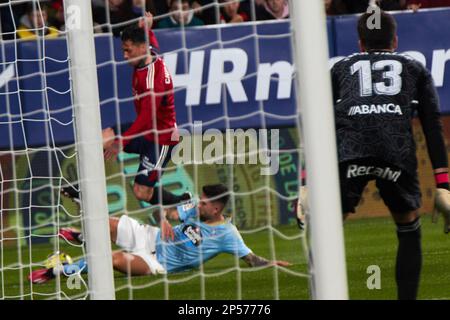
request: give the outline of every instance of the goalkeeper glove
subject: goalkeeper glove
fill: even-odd
[[[298,225],[301,230],[306,230],[306,215],[308,214],[309,210],[308,200],[307,195],[307,187],[305,186],[301,186],[299,192],[299,197],[297,201],[296,211],[297,217],[297,221]]]
[[[442,214],[444,221],[444,231],[447,235],[450,231],[450,191],[446,189],[441,188],[437,188],[436,191],[434,208],[432,218],[432,223],[437,223],[438,218],[439,214]]]

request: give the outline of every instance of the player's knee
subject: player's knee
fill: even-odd
[[[120,268],[123,264],[122,261],[122,259],[123,261],[121,252],[113,252],[112,257],[113,268],[116,269]]]
[[[153,188],[148,187],[136,184],[135,184],[133,188],[133,193],[134,191],[135,196],[138,200],[143,201],[149,202],[151,199],[153,195]]]
[[[413,210],[415,211],[401,212],[391,212],[393,218],[396,223],[409,223],[415,221],[418,217],[419,219],[419,214],[418,210]]]
[[[109,220],[110,231],[117,231],[117,229],[119,222],[119,218],[115,217],[110,217]]]
[[[116,242],[118,226],[119,222],[119,218],[113,217],[111,218],[109,218],[109,227],[111,240],[115,243]]]

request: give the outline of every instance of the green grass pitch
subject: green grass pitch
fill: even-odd
[[[286,271],[274,268],[250,269],[240,262],[241,268],[236,268],[236,261],[231,255],[221,255],[205,264],[203,270],[197,270],[169,276],[167,283],[162,276],[134,277],[130,279],[118,273],[115,274],[116,295],[117,299],[176,299],[180,300],[203,299],[309,299],[308,278],[300,275],[308,273],[300,239],[284,240],[274,234],[276,258],[292,262],[293,266]],[[350,299],[396,299],[394,271],[397,242],[394,223],[386,217],[346,221],[345,228],[346,250]],[[422,220],[423,265],[419,299],[450,299],[450,236],[444,235],[441,225],[433,225],[429,216],[424,216]],[[20,271],[3,269],[1,276],[1,298],[13,298],[21,294],[20,286],[26,299],[37,299],[54,298],[59,287],[63,293],[61,297],[77,295],[84,297],[84,290],[68,289],[67,278],[61,278],[60,282],[53,280],[45,284],[31,286],[26,279],[30,267],[23,269],[23,282],[20,281]],[[243,235],[245,241],[256,254],[271,258],[270,241],[271,235],[266,231]],[[41,261],[52,251],[52,245],[34,245],[31,254],[27,247],[22,247],[22,264],[29,264],[30,255],[34,263]],[[367,267],[375,264],[381,268],[381,289],[368,290],[366,282],[369,276]],[[17,262],[17,248],[4,246],[2,254],[2,269]],[[297,236],[299,232],[296,226],[283,226],[276,229],[287,236]],[[80,249],[65,245],[60,241],[62,250],[73,256],[80,255]]]

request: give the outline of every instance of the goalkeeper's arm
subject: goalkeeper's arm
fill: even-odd
[[[440,212],[444,218],[444,232],[448,234],[450,227],[450,199],[447,152],[442,131],[442,126],[438,102],[439,98],[430,73],[424,67],[422,77],[418,84],[418,101],[419,99],[418,113],[426,140],[429,156],[433,166],[436,185],[437,189],[436,191],[435,204],[433,214],[433,222],[437,222],[437,217]]]

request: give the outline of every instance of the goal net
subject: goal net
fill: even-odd
[[[230,189],[230,200],[225,213],[237,227],[246,243],[256,255],[272,260],[287,260],[293,264],[289,267],[249,267],[236,256],[222,254],[193,270],[168,275],[132,276],[118,272],[114,274],[115,296],[122,299],[310,299],[306,234],[297,227],[295,208],[303,164],[299,115],[296,104],[295,73],[293,64],[292,29],[289,19],[255,22],[258,1],[216,1],[183,11],[184,0],[173,14],[186,15],[188,22],[207,18],[223,23],[200,26],[181,26],[177,28],[157,28],[175,22],[172,13],[155,11],[153,28],[160,45],[159,54],[163,57],[174,83],[177,124],[182,136],[180,151],[173,156],[158,184],[178,195],[188,191],[198,198],[204,185],[222,183]],[[33,271],[44,267],[50,254],[65,253],[75,261],[89,254],[83,245],[76,245],[57,236],[62,227],[84,228],[83,207],[61,195],[62,188],[69,185],[78,188],[80,177],[75,137],[74,104],[64,21],[64,8],[61,1],[9,1],[0,4],[1,16],[0,69],[0,231],[0,299],[88,299],[91,290],[87,275],[78,272],[69,277],[59,276],[42,284],[32,284],[27,277]],[[119,36],[124,27],[138,21],[146,11],[160,9],[153,7],[144,8],[137,6],[143,1],[123,1],[123,7],[107,1],[92,1],[101,119],[102,129],[112,127],[118,136],[135,120],[132,89],[132,68],[124,60]],[[159,207],[137,200],[133,192],[134,179],[139,165],[139,155],[121,152],[116,161],[105,161],[108,212],[111,217],[127,215],[142,223],[158,226]],[[239,3],[242,23],[226,23],[229,3]],[[127,16],[121,8],[129,8]]]

